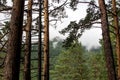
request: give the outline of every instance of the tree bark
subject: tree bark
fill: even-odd
[[[19,80],[20,65],[20,61],[21,47],[22,34],[23,18],[24,4],[24,0],[14,0],[13,4],[12,13],[10,25],[9,37],[7,52],[7,57],[6,57],[4,70],[5,70],[4,76],[4,80]]]
[[[115,21],[113,21],[115,29],[116,41],[116,47],[117,61],[117,70],[118,76],[118,80],[120,80],[120,41],[119,28],[119,23],[117,14],[116,1],[117,0],[112,0],[112,9],[113,13],[112,11],[113,15],[113,20]]]
[[[108,75],[108,79],[111,80],[117,80],[116,75],[114,61],[113,54],[113,50],[112,49],[110,37],[109,30],[108,20],[106,19],[108,19],[107,15],[106,8],[104,0],[99,0],[99,5],[101,13],[101,20],[102,30],[103,40],[104,50],[106,62],[106,64]]]
[[[42,70],[42,51],[43,53],[42,48],[42,0],[38,0],[39,4],[39,36],[38,40],[39,38],[38,43],[38,80],[39,80],[43,79],[41,78]]]
[[[44,5],[43,3],[44,7],[44,51],[43,55],[44,53],[44,58],[43,71],[43,80],[49,80],[49,20],[48,7],[48,0],[44,0]]]
[[[26,28],[26,37],[25,50],[24,63],[24,80],[31,80],[31,33],[32,19],[32,5],[33,1],[32,0],[28,0],[28,4],[27,17],[27,24],[25,30]]]

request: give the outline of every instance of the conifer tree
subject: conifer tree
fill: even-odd
[[[48,6],[48,0],[44,0],[43,7],[44,5],[44,53],[43,51],[44,57],[43,70],[43,80],[49,80],[49,19]]]
[[[99,5],[101,13],[101,19],[102,31],[103,39],[103,43],[104,47],[103,45],[104,49],[105,57],[106,61],[106,65],[108,74],[108,79],[111,80],[117,80],[116,76],[115,67],[113,55],[113,52],[111,43],[109,31],[109,29],[108,25],[109,27],[108,23],[107,10],[106,9],[105,2],[106,1],[102,0],[97,1],[99,2]]]
[[[4,71],[5,69],[4,76],[4,80],[19,80],[20,65],[20,61],[21,47],[22,34],[23,18],[24,4],[24,0],[14,0],[13,3],[12,13],[10,14],[12,14],[11,18],[10,27],[9,36],[7,37],[9,37],[7,52],[7,58],[6,56]]]
[[[28,4],[27,17],[27,23],[25,27],[26,35],[25,49],[24,62],[24,80],[31,80],[31,33],[32,19],[32,8],[33,0],[28,0]]]
[[[112,0],[112,9],[113,13],[112,11],[113,15],[113,20],[114,20],[113,24],[115,28],[113,29],[115,29],[116,43],[116,50],[117,60],[117,64],[118,66],[117,67],[118,79],[120,79],[120,38],[119,25],[118,17],[116,5],[116,0]]]

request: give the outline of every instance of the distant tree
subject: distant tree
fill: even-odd
[[[83,78],[86,80],[96,80],[94,79],[101,80],[108,80],[107,74],[107,70],[105,65],[106,65],[105,61],[104,54],[101,50],[101,48],[95,49],[93,51],[93,49],[89,51],[85,50],[85,48],[79,45],[75,45],[74,43],[74,45],[66,49],[62,49],[62,52],[57,55],[52,57],[53,60],[54,57],[56,62],[55,63],[52,59],[50,62],[53,63],[54,63],[52,68],[50,68],[50,80],[62,80],[60,79],[65,80],[63,79],[68,80],[72,79],[70,80],[76,79],[72,77],[75,75],[76,75],[76,72],[74,71],[81,69],[83,73],[82,78],[78,78],[80,79],[84,79]],[[79,59],[82,62],[78,62]],[[76,66],[78,65],[80,64],[82,66]],[[74,56],[78,56],[76,57],[74,59]],[[57,51],[52,51],[55,52]],[[74,64],[76,65],[75,67]],[[56,46],[58,46],[57,44]],[[71,67],[72,65],[72,69]],[[72,72],[73,70],[73,74]],[[50,49],[51,51],[51,48]],[[76,54],[77,53],[79,54]]]
[[[21,45],[22,38],[22,34],[23,18],[24,4],[24,0],[14,0],[13,5],[14,3],[12,11],[11,15],[12,14],[11,18],[10,27],[9,36],[8,36],[9,38],[7,52],[7,57],[6,57],[4,70],[5,70],[4,76],[4,80],[19,80],[20,63]]]
[[[89,80],[108,80],[107,71],[105,60],[104,54],[101,50],[99,47],[99,50],[101,51],[92,51],[94,50],[86,52],[85,56],[83,57],[86,58],[86,65],[90,66],[88,68],[87,66],[88,70],[87,73],[88,71]]]
[[[55,38],[49,41],[51,42],[49,43],[50,49],[50,70],[53,69],[55,62],[56,64],[57,57],[62,51],[63,50],[65,49],[62,47],[63,43],[63,40],[57,37]]]
[[[89,79],[86,72],[87,72],[87,68],[86,67],[85,62],[82,51],[83,51],[82,46],[81,48],[81,44],[77,43],[72,46],[68,48],[70,49],[64,50],[62,51],[57,58],[57,61],[54,66],[54,69],[50,71],[52,80],[82,80],[86,79],[85,80]]]

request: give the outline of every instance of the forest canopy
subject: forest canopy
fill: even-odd
[[[119,29],[120,1],[118,0],[61,0],[11,0],[12,5],[10,7],[8,0],[0,0],[0,13],[1,17],[0,22],[0,80],[81,80],[119,80],[120,78],[120,34]],[[66,38],[62,39],[56,35],[56,37],[50,40],[50,33],[51,27],[60,28],[56,25],[64,20],[69,17],[66,11],[68,9],[73,11],[73,13],[80,8],[81,4],[87,4],[86,14],[81,20],[80,15],[75,15],[80,21],[75,20],[71,20],[68,25],[65,26],[59,33],[65,36],[67,34]],[[93,47],[89,50],[86,49],[86,46],[83,46],[79,40],[86,30],[90,30],[92,28],[99,28],[101,29],[102,33],[102,39],[99,40],[101,47]],[[97,27],[94,27],[95,23],[100,25]],[[81,12],[81,13],[82,16],[85,13]],[[91,33],[94,34],[96,33]]]

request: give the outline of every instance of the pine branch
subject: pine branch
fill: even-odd
[[[48,13],[50,14],[54,11],[61,8],[62,7],[67,4],[68,4],[67,1],[69,0],[66,0],[63,4],[55,8]]]
[[[3,5],[0,5],[0,12],[3,11],[13,10],[12,9],[12,7]]]

